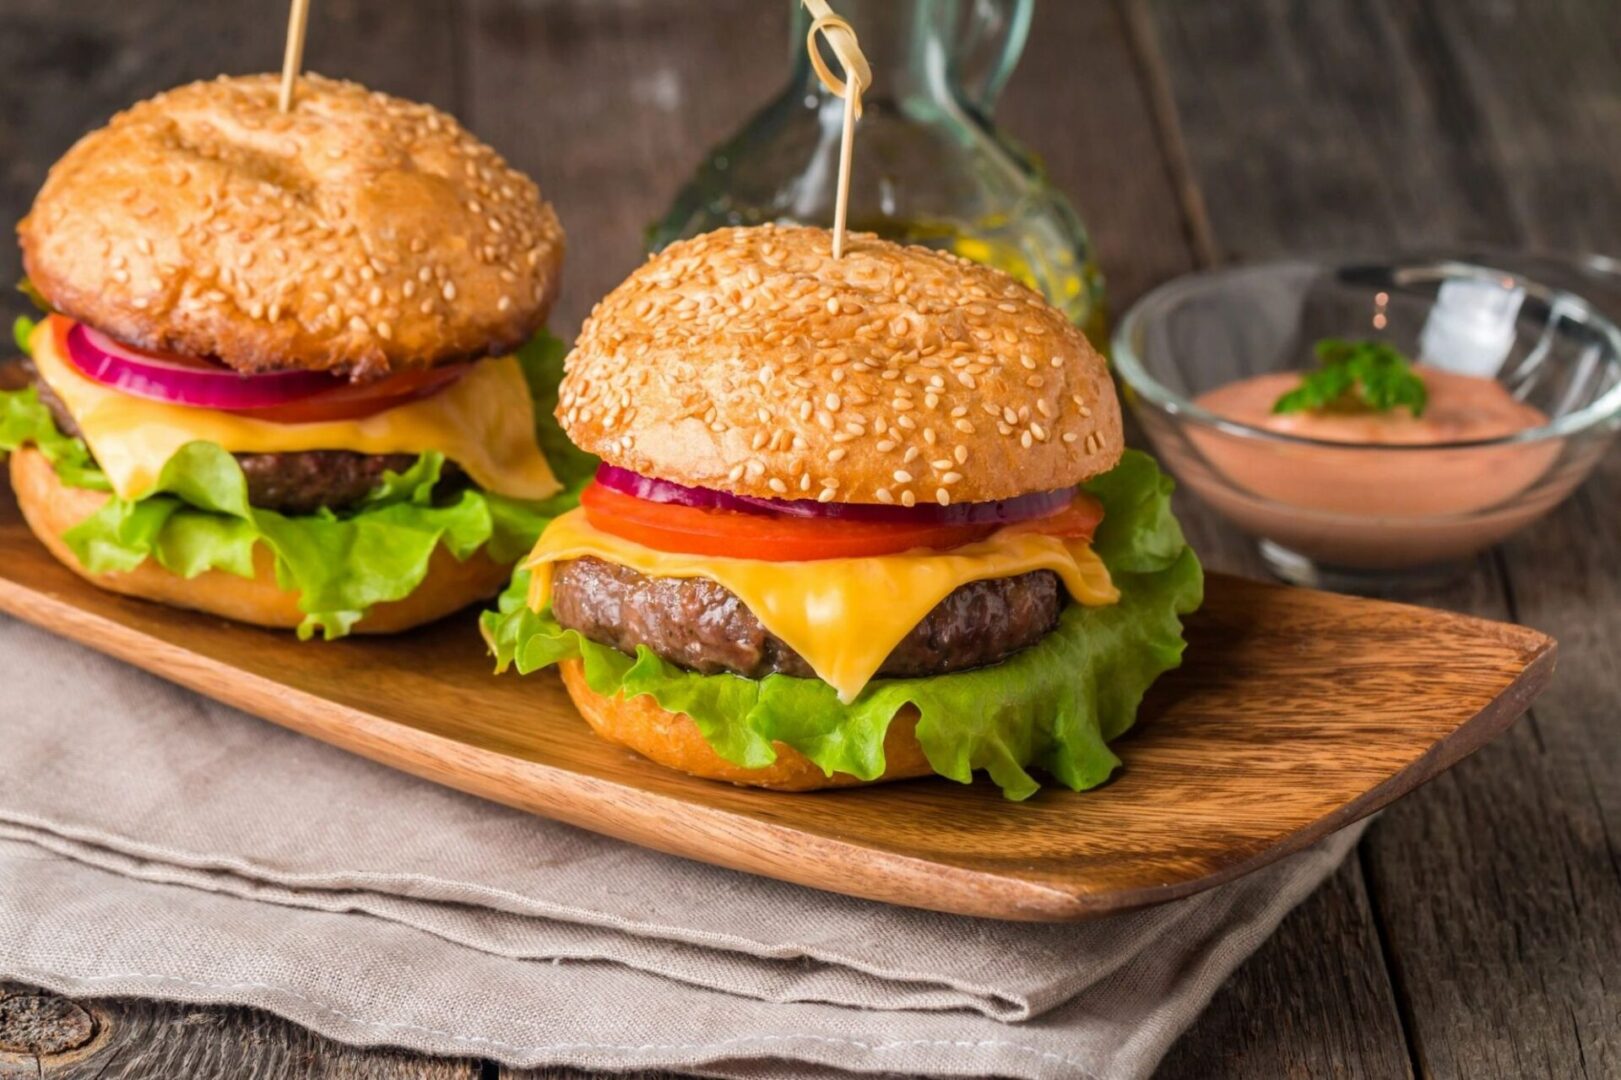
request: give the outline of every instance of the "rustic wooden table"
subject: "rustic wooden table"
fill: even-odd
[[[1154,283],[1203,265],[1288,252],[1475,244],[1621,254],[1621,5],[1609,0],[1042,0],[1029,48],[999,118],[1038,152],[1093,228],[1117,312]],[[1621,1076],[1621,663],[1620,462],[1613,453],[1594,481],[1549,520],[1480,559],[1467,579],[1418,601],[1531,624],[1560,638],[1560,672],[1532,714],[1494,745],[1387,812],[1348,862],[1234,977],[1162,1066],[1164,1077]],[[572,238],[558,331],[571,335],[585,310],[639,260],[642,233],[707,146],[733,129],[785,76],[787,0],[317,0],[308,66],[447,107],[536,178],[558,206]],[[21,216],[50,163],[80,133],[126,103],[190,78],[271,68],[280,61],[281,6],[240,0],[5,0],[0,15],[0,220]],[[567,1075],[340,1047],[262,1012],[128,1000],[66,1001],[20,987],[0,988],[0,1077],[550,1077]],[[1211,567],[1260,574],[1248,542],[1187,502],[1183,518]],[[17,277],[16,253],[0,249],[0,282]]]

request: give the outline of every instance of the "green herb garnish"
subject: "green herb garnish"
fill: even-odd
[[[1271,408],[1274,414],[1298,412],[1383,412],[1405,406],[1415,418],[1421,415],[1427,403],[1427,389],[1407,358],[1397,350],[1382,342],[1323,339],[1314,346],[1319,368],[1304,375],[1300,385],[1279,397]]]
[[[18,316],[13,323],[13,339],[18,349],[27,355],[31,352],[30,345],[31,336],[38,322],[26,316]]]

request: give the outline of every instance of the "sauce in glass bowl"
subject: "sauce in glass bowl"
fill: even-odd
[[[1493,379],[1451,372],[1420,364],[1413,367],[1428,391],[1428,403],[1419,416],[1402,407],[1381,411],[1308,411],[1273,413],[1273,402],[1300,382],[1299,372],[1273,372],[1246,378],[1209,390],[1194,399],[1195,403],[1220,418],[1298,438],[1359,447],[1351,451],[1326,447],[1242,442],[1203,431],[1192,436],[1209,460],[1235,482],[1257,494],[1294,506],[1383,517],[1466,513],[1505,502],[1532,485],[1558,455],[1558,441],[1504,445],[1452,453],[1437,449],[1414,461],[1399,451],[1383,454],[1371,448],[1429,446],[1495,440],[1547,424],[1549,417],[1537,407],[1518,401],[1506,387]]]
[[[1114,365],[1128,403],[1155,451],[1184,488],[1259,541],[1262,558],[1275,574],[1300,584],[1376,593],[1451,576],[1474,554],[1538,520],[1586,478],[1621,428],[1621,331],[1582,297],[1498,268],[1440,257],[1383,261],[1290,260],[1202,272],[1172,281],[1146,295],[1127,313],[1113,339]],[[1338,364],[1378,375],[1391,369],[1324,354],[1329,344],[1388,350],[1428,362],[1399,368],[1400,378],[1377,392],[1359,375],[1355,395],[1343,390]],[[1411,403],[1403,396],[1414,373],[1427,391]],[[1311,406],[1318,412],[1273,412],[1287,391],[1286,407]]]

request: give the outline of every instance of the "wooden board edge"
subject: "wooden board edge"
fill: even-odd
[[[1526,627],[1509,626],[1471,617],[1470,621],[1499,630],[1513,631],[1512,637],[1525,643],[1531,651],[1525,666],[1501,694],[1410,763],[1367,792],[1249,858],[1236,861],[1204,877],[1169,885],[1115,893],[1102,911],[1085,896],[1066,893],[1066,909],[1076,912],[1059,921],[1074,921],[1138,909],[1186,897],[1228,883],[1308,847],[1327,836],[1381,810],[1420,787],[1485,746],[1522,717],[1553,676],[1557,657],[1557,642],[1550,636]]]
[[[1088,920],[1190,896],[1260,869],[1389,804],[1484,745],[1519,717],[1551,676],[1557,646],[1552,639],[1531,629],[1459,616],[1523,648],[1528,661],[1504,692],[1405,767],[1358,798],[1251,855],[1203,875],[1170,884],[1098,895],[1081,893],[1059,883],[945,864],[797,829],[642,788],[478,748],[305,692],[192,652],[48,592],[0,577],[0,610],[246,712],[392,768],[482,798],[676,856],[826,891],[825,878],[804,869],[831,860],[843,865],[839,894],[954,914],[1014,921],[1071,922]],[[670,831],[649,820],[677,815],[690,828]],[[521,776],[526,783],[504,786],[500,778]]]
[[[949,865],[855,844],[541,763],[484,750],[313,695],[211,659],[76,606],[56,596],[0,577],[0,611],[260,718],[411,775],[505,805],[668,854],[827,891],[822,879],[802,869],[825,859],[845,865],[840,894],[948,913],[1020,921],[1065,921],[1096,916],[1093,908],[1076,909],[1066,891],[1026,879]],[[544,793],[542,798],[519,798],[520,789],[504,787],[498,778],[525,773],[529,790]],[[684,830],[660,828],[642,818],[680,815]]]

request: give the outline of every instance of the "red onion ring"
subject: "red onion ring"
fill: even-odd
[[[924,522],[946,525],[1010,524],[1042,517],[1062,509],[1075,497],[1074,488],[1038,492],[1003,500],[971,503],[931,504],[906,507],[884,504],[824,503],[814,499],[782,500],[741,496],[711,489],[689,487],[603,463],[597,470],[596,481],[609,489],[653,502],[771,516],[908,524]]]
[[[150,355],[125,346],[81,323],[76,323],[66,332],[68,360],[80,373],[97,382],[134,396],[177,405],[232,411],[274,407],[345,385],[345,381],[324,372],[288,371],[246,375],[221,367]]]

